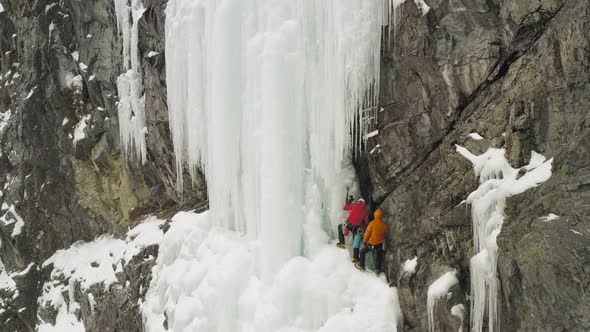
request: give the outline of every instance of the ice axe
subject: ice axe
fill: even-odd
[[[347,185],[346,190],[347,190],[346,192],[345,203],[347,204],[351,204],[354,200],[355,199],[351,196],[353,195],[349,195],[349,188]]]

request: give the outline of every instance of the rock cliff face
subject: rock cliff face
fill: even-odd
[[[451,314],[451,306],[461,302],[469,312],[469,259],[473,254],[470,209],[461,203],[476,188],[478,183],[470,162],[455,152],[455,143],[481,154],[489,147],[505,147],[510,162],[516,167],[527,165],[532,150],[554,159],[552,176],[547,182],[508,201],[505,221],[499,237],[500,318],[502,331],[584,331],[590,328],[588,285],[590,198],[589,186],[590,94],[590,36],[586,31],[590,26],[590,3],[583,1],[551,0],[517,1],[488,0],[484,1],[427,1],[432,8],[425,16],[409,0],[399,9],[396,33],[391,48],[383,57],[381,105],[385,108],[379,115],[379,133],[370,144],[368,150],[379,147],[357,163],[365,194],[371,196],[374,204],[384,208],[394,231],[388,243],[387,262],[389,280],[398,285],[407,331],[427,330],[426,287],[447,270],[458,269],[461,281],[452,298],[437,305],[435,314],[439,330],[455,331],[461,326],[469,328],[468,311],[463,320]],[[405,260],[418,256],[419,266],[415,275],[408,278],[400,267]],[[467,135],[476,132],[485,140],[472,140]],[[547,221],[543,217],[552,213],[558,215],[558,219]]]
[[[511,163],[517,168],[527,163],[532,150],[554,158],[552,176],[545,184],[509,200],[504,225],[498,240],[500,251],[499,260],[501,328],[508,331],[590,331],[590,73],[590,2],[569,0],[424,0],[432,9],[424,16],[413,1],[406,1],[397,11],[396,22],[382,60],[382,86],[378,126],[379,134],[369,140],[369,153],[355,160],[364,196],[372,198],[371,206],[382,206],[392,227],[386,258],[388,278],[399,290],[406,331],[427,331],[426,294],[428,285],[448,270],[457,269],[460,282],[451,289],[452,296],[439,301],[434,311],[438,331],[456,331],[469,326],[469,259],[473,254],[470,209],[462,203],[478,184],[470,163],[454,151],[456,143],[480,154],[490,147],[505,147]],[[36,304],[49,271],[41,264],[57,250],[106,233],[120,235],[142,215],[201,205],[206,202],[205,183],[200,179],[180,196],[175,189],[175,168],[167,120],[164,45],[164,0],[143,0],[146,10],[139,24],[139,42],[146,108],[148,162],[142,164],[121,153],[117,114],[117,78],[123,70],[120,39],[112,0],[0,0],[5,11],[0,13],[0,181],[3,218],[0,222],[0,258],[16,284],[15,292],[0,288],[0,331],[33,331],[40,317],[50,322],[55,313]],[[149,282],[151,263],[143,258],[157,255],[157,247],[148,247],[126,266],[109,290],[91,289],[95,303],[75,284],[73,296],[81,306],[79,314],[88,331],[142,331],[139,303]],[[409,277],[400,267],[405,260],[418,256],[417,273]],[[463,319],[451,313],[451,308],[460,302],[466,309]],[[485,139],[476,141],[466,136],[477,131]],[[552,213],[560,217],[550,221],[541,218]]]
[[[27,274],[15,277],[17,293],[4,291],[0,304],[0,331],[32,331],[37,323],[37,301],[45,277],[40,265],[57,250],[65,248],[79,240],[89,241],[103,233],[122,234],[139,216],[152,212],[159,212],[181,204],[189,206],[206,200],[204,184],[200,181],[181,197],[175,190],[175,167],[167,121],[164,48],[164,1],[144,1],[145,11],[139,29],[146,110],[148,161],[143,165],[134,160],[126,160],[120,148],[117,112],[117,78],[122,71],[122,42],[118,32],[113,2],[108,0],[78,1],[37,1],[1,0],[4,11],[0,13],[0,144],[0,181],[4,205],[2,213],[7,221],[21,216],[25,222],[20,232],[15,232],[18,223],[0,222],[0,257],[9,273],[22,271],[33,263]],[[103,317],[97,317],[97,321],[110,322],[106,325],[88,323],[88,330],[107,331],[117,317],[108,305]],[[121,330],[141,330],[141,319],[136,309],[134,320]],[[119,295],[111,296],[121,303],[127,299]],[[118,306],[114,312],[124,314],[124,306]],[[150,51],[161,53],[147,58]],[[134,304],[138,300],[128,293]]]

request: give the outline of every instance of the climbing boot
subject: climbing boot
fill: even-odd
[[[365,268],[363,267],[358,263],[357,262],[354,266],[359,270],[361,271],[365,271]]]
[[[353,257],[352,262],[356,262],[359,261],[359,253],[360,249],[357,247],[355,248],[353,248]]]
[[[352,258],[352,263],[354,263],[358,262],[358,259],[355,257]]]
[[[346,248],[345,244],[341,243],[337,243],[337,247],[344,249]]]

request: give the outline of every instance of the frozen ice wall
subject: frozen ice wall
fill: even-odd
[[[463,147],[457,146],[457,151],[473,163],[475,174],[480,178],[480,186],[468,196],[467,203],[471,205],[473,228],[474,249],[476,254],[470,261],[471,283],[471,325],[472,331],[481,332],[483,328],[486,310],[488,314],[488,331],[498,330],[497,320],[498,316],[497,308],[499,285],[497,274],[497,268],[498,248],[496,240],[504,221],[504,210],[507,197],[519,194],[544,182],[550,178],[552,159],[548,160],[543,156],[533,151],[529,164],[519,169],[512,168],[505,157],[505,150],[491,148],[485,153],[479,156],[475,156]]]
[[[145,123],[144,100],[141,73],[138,50],[138,23],[145,10],[141,0],[114,0],[117,19],[117,24],[119,32],[122,36],[123,42],[123,62],[125,72],[118,77],[117,84],[119,97],[118,108],[120,136],[123,149],[127,158],[130,154],[143,162],[146,162],[147,151],[145,137],[147,130]]]
[[[393,1],[325,0],[304,1],[278,0],[170,0],[166,12],[166,51],[169,117],[177,163],[178,185],[182,186],[183,166],[187,166],[192,175],[199,168],[205,173],[212,216],[216,223],[260,241],[262,260],[260,270],[262,277],[271,277],[283,263],[295,255],[309,254],[328,238],[326,232],[342,220],[341,208],[346,186],[353,183],[354,174],[349,162],[352,143],[350,137],[358,111],[376,104],[379,84],[381,32],[393,7]]]

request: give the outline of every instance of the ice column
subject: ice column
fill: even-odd
[[[505,150],[491,148],[485,153],[479,156],[475,156],[463,147],[457,146],[457,151],[466,158],[472,162],[476,174],[480,180],[480,186],[468,196],[467,203],[471,205],[471,211],[473,226],[474,249],[476,254],[470,261],[471,283],[471,330],[479,332],[483,330],[486,310],[488,314],[488,331],[493,332],[497,327],[498,316],[497,307],[499,281],[497,275],[497,268],[498,248],[496,239],[501,230],[504,219],[504,211],[506,199],[511,196],[519,194],[544,182],[550,178],[552,159],[548,159],[533,151],[529,164],[519,169],[512,168],[505,157]],[[527,171],[520,178],[518,174]]]
[[[115,8],[117,19],[118,30],[123,38],[123,63],[125,72],[120,75],[117,80],[117,85],[119,97],[118,108],[120,136],[123,149],[126,157],[132,154],[143,163],[146,161],[147,151],[145,137],[147,130],[145,122],[144,99],[140,64],[138,52],[138,23],[145,10],[141,0],[115,0]]]
[[[337,223],[344,190],[344,178],[352,177],[348,171],[352,143],[349,137],[361,108],[376,104],[379,84],[381,36],[385,4],[381,1],[335,0],[294,1],[289,0],[169,0],[166,12],[166,49],[169,119],[177,163],[178,185],[182,186],[183,166],[187,164],[190,174],[200,169],[205,173],[212,216],[221,224],[244,233],[250,238],[260,240],[261,253],[267,253],[261,268],[262,275],[271,275],[280,263],[293,256],[305,253],[320,239],[306,234],[320,234],[332,221]],[[306,223],[311,214],[324,220],[312,226]]]

